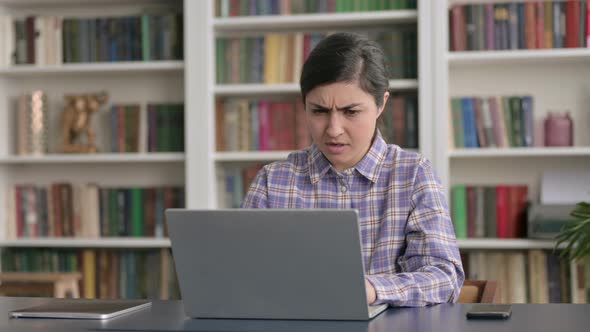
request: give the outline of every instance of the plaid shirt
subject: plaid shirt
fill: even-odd
[[[286,161],[273,162],[261,169],[252,183],[242,204],[242,208],[324,208],[357,209],[359,213],[363,255],[366,277],[376,290],[377,298],[376,304],[387,303],[396,306],[420,306],[448,302],[456,302],[465,277],[452,223],[443,191],[429,161],[418,154],[406,151],[395,145],[388,144],[377,134],[370,150],[356,166],[339,173],[334,170],[329,162],[315,144],[305,150],[291,153]]]

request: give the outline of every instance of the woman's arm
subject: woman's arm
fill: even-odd
[[[267,175],[266,166],[260,169],[251,184],[246,195],[241,204],[241,208],[268,208],[267,197]]]
[[[397,262],[401,268],[402,273],[369,275],[367,279],[376,290],[377,298],[374,304],[389,303],[396,306],[422,306],[439,303],[456,302],[465,277],[460,257],[452,222],[450,218],[445,197],[439,181],[435,175],[430,163],[423,158],[419,163],[415,178],[411,202],[411,211],[405,228],[406,248],[404,255],[398,258]]]

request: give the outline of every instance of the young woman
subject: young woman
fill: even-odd
[[[453,228],[444,194],[430,162],[419,154],[402,150],[399,146],[385,143],[376,127],[377,120],[383,111],[389,95],[387,74],[383,52],[375,43],[355,34],[337,33],[322,40],[314,49],[303,66],[300,82],[301,92],[305,106],[306,122],[314,143],[309,148],[290,154],[287,160],[271,163],[259,171],[242,204],[243,208],[331,208],[358,209],[366,276],[367,301],[372,304],[386,303],[397,306],[418,306],[457,301],[464,278],[464,274]]]

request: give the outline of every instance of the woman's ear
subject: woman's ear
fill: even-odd
[[[389,97],[389,93],[387,90],[384,94],[383,98],[383,102],[381,106],[378,111],[378,116],[376,117],[379,117],[382,113],[386,106]]]

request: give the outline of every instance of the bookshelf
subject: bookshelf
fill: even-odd
[[[147,252],[158,255],[157,264],[161,265],[155,273],[162,281],[163,297],[167,298],[174,287],[173,271],[167,270],[172,266],[169,254],[170,242],[166,237],[50,237],[7,238],[6,227],[9,218],[6,206],[8,199],[8,188],[16,184],[31,184],[43,186],[61,182],[76,184],[94,183],[103,188],[141,188],[171,186],[188,186],[185,173],[190,167],[186,152],[162,152],[112,153],[104,139],[109,135],[108,120],[109,107],[104,108],[92,117],[92,124],[97,133],[99,154],[59,154],[61,135],[59,124],[64,94],[107,92],[109,97],[108,104],[140,104],[144,109],[147,103],[185,103],[185,60],[154,60],[146,59],[134,61],[57,63],[48,65],[36,64],[14,64],[0,67],[0,175],[0,199],[3,207],[0,211],[0,249],[13,251],[16,255],[32,255],[49,250],[60,257],[66,252],[80,254],[80,264],[84,264],[89,255],[98,263],[104,252],[121,253],[121,259],[127,261],[130,275],[135,274],[132,266],[138,266],[140,257]],[[183,0],[131,0],[127,1],[93,0],[83,2],[63,0],[26,0],[22,1],[0,0],[0,16],[6,15],[16,19],[28,16],[54,16],[73,19],[116,18],[173,12],[184,13]],[[16,155],[15,102],[16,96],[34,89],[44,90],[48,98],[49,126],[49,153],[42,155]],[[81,272],[92,264],[78,266]]]
[[[441,124],[449,124],[450,118],[449,99],[456,96],[479,96],[532,95],[534,99],[535,147],[459,149],[452,147],[449,138],[452,134],[450,125],[441,125],[434,134],[436,143],[435,162],[445,188],[467,180],[482,184],[492,184],[502,179],[515,183],[523,181],[530,186],[529,199],[538,201],[539,193],[538,188],[539,176],[544,169],[576,167],[590,160],[590,135],[586,129],[590,119],[587,109],[587,94],[590,88],[586,79],[590,71],[590,48],[518,50],[467,51],[459,52],[449,51],[449,16],[434,16],[435,27],[433,49],[438,54],[434,74],[437,85],[435,96],[437,108],[434,121]],[[574,118],[574,147],[542,147],[542,136],[537,135],[543,119],[550,110],[570,112]],[[494,1],[480,0],[469,1],[448,0],[437,2],[435,11],[447,11],[454,5],[495,3]],[[474,178],[467,174],[479,173]],[[469,168],[476,171],[465,173]]]
[[[214,67],[216,56],[215,51],[215,37],[234,37],[260,35],[271,32],[285,33],[294,32],[334,31],[344,30],[351,31],[401,25],[416,25],[418,32],[418,79],[390,79],[390,91],[405,93],[416,93],[418,100],[419,151],[430,158],[433,154],[431,113],[432,95],[431,68],[432,60],[430,52],[431,5],[422,1],[417,9],[375,11],[370,12],[322,13],[287,15],[240,16],[236,17],[215,17],[212,0],[191,5],[197,7],[199,11],[210,15],[193,27],[202,29],[201,39],[194,39],[195,45],[207,45],[214,51],[194,56]],[[207,189],[194,194],[199,196],[199,203],[206,207],[223,207],[217,200],[219,190],[224,190],[217,182],[217,177],[226,168],[244,167],[257,163],[264,163],[285,158],[290,151],[215,151],[215,100],[222,98],[295,98],[299,96],[299,83],[260,84],[252,83],[218,84],[214,73],[208,70],[205,75],[200,75],[199,86],[205,90],[200,90],[195,98],[200,98],[200,107],[208,111],[201,115],[202,122],[207,128],[201,127],[199,137],[208,142],[206,146],[193,147],[200,150],[186,155],[209,155],[196,173]],[[191,46],[186,44],[186,51],[191,52]],[[188,64],[191,55],[185,54]]]
[[[467,184],[480,186],[513,185],[523,184],[528,186],[528,201],[539,202],[541,178],[544,171],[578,169],[583,168],[590,163],[590,136],[587,129],[590,122],[587,94],[590,90],[587,79],[590,72],[590,48],[524,49],[502,50],[451,51],[450,40],[450,25],[451,15],[435,15],[433,19],[433,51],[437,54],[434,67],[434,79],[437,87],[434,92],[435,108],[433,121],[440,124],[434,134],[435,142],[434,162],[451,202],[451,188],[455,185]],[[451,98],[461,97],[517,96],[530,95],[534,101],[534,125],[535,145],[530,147],[488,148],[455,148],[452,141],[453,132],[452,123]],[[481,238],[458,239],[462,253],[477,256],[479,252],[520,252],[531,253],[538,249],[549,253],[554,247],[554,242],[549,240]],[[542,122],[549,111],[569,111],[574,120],[574,147],[543,147]],[[478,0],[467,1],[447,0],[435,2],[433,11],[440,13],[449,13],[454,6],[464,5],[506,3],[512,4],[518,1],[500,1]],[[575,300],[581,290],[576,289],[579,266],[569,264],[569,287],[570,301]],[[493,253],[488,256],[487,265],[492,262]],[[530,295],[533,286],[526,284]],[[524,261],[528,267],[532,261]]]

